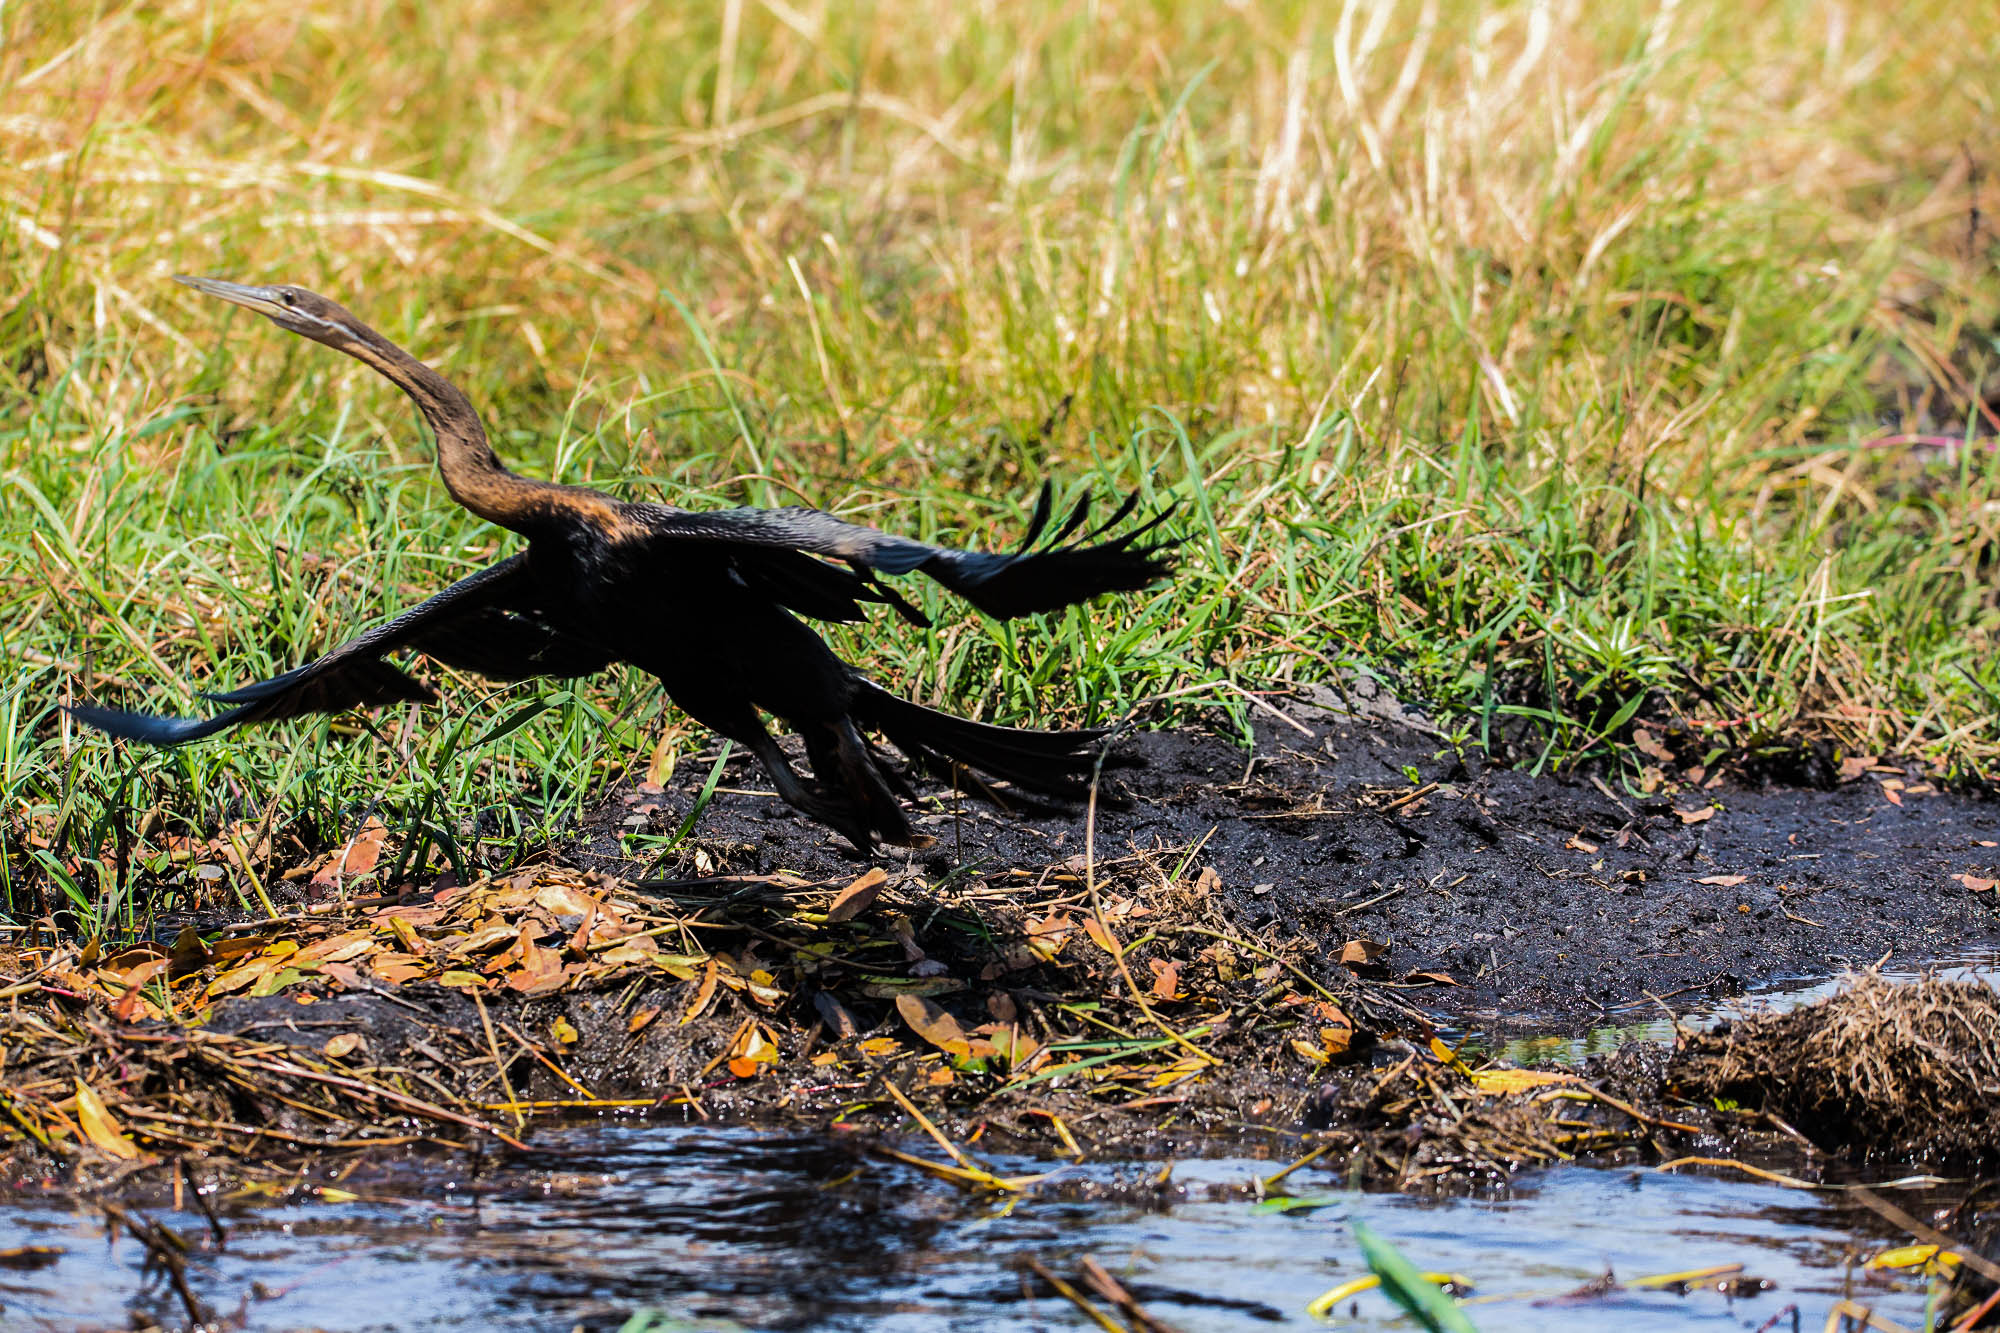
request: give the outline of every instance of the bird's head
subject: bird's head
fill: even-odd
[[[369,346],[378,340],[360,320],[340,304],[311,291],[291,285],[248,285],[208,278],[176,275],[175,280],[197,290],[258,312],[285,330],[352,354],[359,348]]]

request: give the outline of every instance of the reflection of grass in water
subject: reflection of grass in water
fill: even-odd
[[[501,544],[441,495],[403,402],[359,367],[168,287],[171,270],[295,280],[333,292],[466,384],[523,470],[702,504],[807,500],[923,532],[1004,542],[1040,475],[1183,500],[1189,572],[1175,589],[1011,630],[945,613],[928,633],[889,624],[837,636],[878,673],[996,720],[1102,720],[1157,692],[1243,707],[1214,681],[1308,679],[1367,662],[1439,705],[1452,739],[1496,739],[1527,726],[1519,757],[1554,761],[1621,749],[1636,719],[1687,723],[1680,759],[1784,750],[1803,738],[1984,764],[1997,744],[1988,455],[1914,454],[1880,418],[1975,423],[1995,313],[1957,145],[1990,138],[1974,100],[1942,97],[2000,55],[1975,6],[1948,7],[1912,50],[1888,10],[1832,15],[1785,0],[1742,6],[1381,7],[1352,23],[1306,5],[789,8],[638,5],[607,15],[491,2],[325,16],[248,0],[216,15],[71,8],[8,12],[0,334],[0,594],[11,673],[0,693],[0,890],[16,914],[64,903],[85,918],[177,901],[168,838],[272,821],[274,864],[347,837],[374,807],[416,860],[493,864],[539,846],[604,781],[646,766],[659,733],[652,690],[628,673],[567,688],[454,683],[445,712],[495,718],[538,698],[554,705],[503,739],[454,751],[437,713],[382,714],[374,741],[304,723],[160,756],[72,738],[50,711],[70,691],[189,708],[185,685],[235,685],[284,667],[487,559]]]

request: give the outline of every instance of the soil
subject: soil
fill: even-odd
[[[1605,1162],[1797,1147],[1760,1106],[1676,1095],[1663,1048],[1631,1048],[1574,1076],[1491,1084],[1430,1042],[1435,1027],[1497,1022],[1573,1031],[1626,1004],[1685,1006],[1762,982],[1946,955],[1994,937],[2000,806],[1882,768],[1826,790],[1706,786],[1635,798],[1598,783],[1492,767],[1443,743],[1422,720],[1381,695],[1262,706],[1251,747],[1193,730],[1122,737],[1094,814],[932,797],[919,825],[936,841],[902,859],[861,857],[760,790],[757,769],[737,763],[654,879],[659,838],[681,827],[711,766],[687,762],[667,788],[615,791],[552,864],[339,919],[305,913],[209,949],[195,941],[154,962],[197,1020],[138,1022],[76,954],[38,964],[0,1035],[17,1047],[6,1072],[32,1135],[66,1124],[66,1094],[88,1083],[153,1154],[195,1152],[275,1165],[301,1147],[358,1148],[370,1134],[467,1147],[512,1125],[504,1107],[650,1106],[655,1115],[904,1129],[919,1106],[951,1141],[1167,1158],[1218,1148],[1290,1158],[1310,1142],[1352,1183],[1431,1188],[1496,1180],[1518,1167],[1584,1155]],[[260,950],[299,950],[275,993],[197,999]],[[47,1153],[28,1143],[0,1155],[0,1185],[42,1172]],[[346,964],[306,965],[316,949],[353,939]],[[867,881],[872,905],[835,906]]]
[[[1105,786],[1123,797],[1096,812],[1095,855],[1181,853],[1216,871],[1227,914],[1242,929],[1295,935],[1330,964],[1348,941],[1364,938],[1391,947],[1376,963],[1390,975],[1434,974],[1419,1003],[1442,1018],[1561,1028],[1586,1024],[1617,1008],[1670,999],[1680,1007],[1773,981],[1825,977],[1891,957],[1918,964],[2000,936],[2000,893],[1966,886],[2000,876],[2000,802],[1935,790],[1902,770],[1875,770],[1828,790],[1727,785],[1635,798],[1594,783],[1492,766],[1446,745],[1416,717],[1381,694],[1345,704],[1330,694],[1257,712],[1252,746],[1193,730],[1125,736]],[[733,762],[677,867],[680,873],[797,873],[810,878],[850,876],[867,864],[842,843],[762,794],[754,766]],[[908,868],[930,879],[1060,863],[1085,851],[1085,811],[999,810],[965,799],[920,821],[937,845],[911,856]],[[709,765],[689,762],[664,796],[618,795],[600,809],[566,859],[627,877],[644,871],[619,846],[633,807],[656,803],[649,827],[664,833],[678,828]]]

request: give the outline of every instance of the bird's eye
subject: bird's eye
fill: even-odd
[[[280,294],[281,298],[286,306],[296,308],[298,303],[296,294],[293,290],[287,289],[281,289]]]

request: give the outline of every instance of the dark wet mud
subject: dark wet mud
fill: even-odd
[[[1590,783],[1496,767],[1449,747],[1391,704],[1362,704],[1355,713],[1285,701],[1283,718],[1260,710],[1252,747],[1191,731],[1128,736],[1118,752],[1138,762],[1106,778],[1123,802],[1098,809],[1094,854],[1101,859],[1142,851],[1213,868],[1226,911],[1243,929],[1295,936],[1330,964],[1356,938],[1391,946],[1376,964],[1391,979],[1423,973],[1421,1004],[1447,1019],[1512,1019],[1577,1028],[1653,997],[1685,1007],[1781,979],[1821,978],[1884,960],[1941,958],[2000,937],[2000,892],[1970,888],[2000,876],[2000,802],[1935,790],[1912,775],[1870,771],[1828,790],[1730,785],[1639,797]],[[737,762],[665,874],[793,871],[812,878],[855,874],[865,863],[758,789],[757,770]],[[907,868],[931,880],[1060,863],[1086,850],[1082,811],[998,811],[979,801],[943,798],[919,825],[937,844],[910,856]],[[690,762],[667,792],[615,794],[571,850],[572,859],[631,876],[652,849],[632,836],[679,827],[709,766]]]

